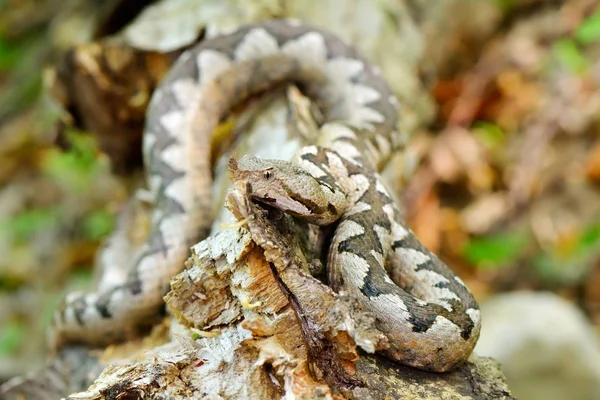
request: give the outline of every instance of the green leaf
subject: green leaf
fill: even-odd
[[[580,43],[585,44],[590,44],[600,40],[600,10],[587,18],[582,23],[575,31],[574,36]]]
[[[7,43],[4,39],[0,38],[0,71],[7,71],[14,67],[20,58],[23,52],[21,48]]]
[[[36,233],[46,230],[54,226],[59,222],[60,216],[59,210],[56,208],[49,208],[47,209],[34,209],[21,212],[6,221],[7,223],[3,224],[8,229],[10,234],[17,240],[21,241],[25,241],[30,238]]]
[[[78,134],[72,132],[68,135],[72,148],[68,151],[63,151],[56,149],[52,149],[42,163],[42,170],[53,179],[62,184],[68,189],[72,190],[77,193],[82,193],[88,190],[94,183],[94,179],[101,169],[102,165],[97,158],[97,149],[95,140],[88,135]]]
[[[505,132],[497,125],[484,121],[476,121],[473,126],[472,131],[475,137],[485,146],[489,148],[497,148],[504,144],[506,136]]]
[[[92,212],[85,218],[84,223],[84,231],[86,236],[90,239],[94,241],[100,240],[109,234],[113,230],[114,226],[114,215],[106,210],[99,210]]]
[[[9,356],[15,353],[19,348],[22,344],[25,337],[25,325],[16,321],[10,321],[12,322],[7,322],[2,326],[0,328],[0,356]]]
[[[463,250],[463,256],[469,261],[474,264],[479,268],[486,269],[493,269],[505,266],[516,259],[521,253],[527,245],[529,241],[526,235],[512,233],[503,233],[484,237],[472,239]]]
[[[589,66],[587,59],[583,55],[575,42],[572,39],[564,38],[556,41],[553,47],[553,51],[561,64],[571,72],[577,74],[581,74],[587,70]]]
[[[592,250],[600,245],[600,225],[593,225],[587,227],[582,233],[577,247],[576,252],[581,253],[586,253]]]

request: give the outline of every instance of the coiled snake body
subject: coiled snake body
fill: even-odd
[[[131,261],[131,269],[125,282],[97,293],[68,295],[54,319],[54,344],[84,342],[99,345],[126,338],[155,319],[160,309],[171,278],[182,269],[190,246],[206,236],[211,224],[211,187],[210,138],[215,127],[232,109],[252,96],[286,83],[296,83],[319,107],[328,123],[323,126],[317,143],[302,150],[296,162],[303,169],[290,169],[289,163],[247,157],[240,159],[233,177],[251,182],[253,197],[317,224],[338,223],[329,249],[328,268],[329,283],[337,290],[345,290],[358,298],[377,318],[378,327],[390,340],[389,357],[409,365],[428,370],[445,371],[466,360],[479,336],[480,320],[477,304],[462,282],[436,257],[422,246],[404,223],[377,173],[400,142],[396,129],[398,103],[379,73],[352,49],[332,34],[290,21],[278,20],[245,27],[233,33],[205,41],[183,54],[154,94],[148,110],[143,148],[149,183],[155,206],[149,238]],[[390,280],[384,266],[390,271],[394,281]]]

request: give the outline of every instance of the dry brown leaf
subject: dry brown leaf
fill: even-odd
[[[600,142],[597,142],[592,148],[588,154],[587,158],[585,162],[585,174],[588,180],[596,184],[600,183]]]
[[[431,191],[424,196],[419,204],[419,208],[415,210],[414,217],[410,219],[409,223],[416,235],[423,244],[427,248],[434,252],[438,251],[440,247],[440,231],[441,225],[440,216],[441,218],[440,205],[438,196],[435,192]]]
[[[460,212],[460,219],[466,231],[472,234],[484,234],[493,226],[506,217],[510,210],[510,202],[505,193],[499,192],[484,195],[479,197]]]

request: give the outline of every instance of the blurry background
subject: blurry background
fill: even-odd
[[[181,50],[197,40],[254,20],[290,16],[333,30],[357,47],[381,69],[402,102],[402,127],[412,135],[407,150],[392,163],[390,174],[405,208],[407,218],[417,235],[464,279],[480,301],[484,312],[483,333],[476,352],[500,360],[514,396],[521,399],[600,399],[600,134],[600,4],[591,0],[413,0],[239,1],[25,0],[0,0],[0,382],[40,366],[46,356],[45,331],[55,306],[65,292],[91,285],[95,251],[115,226],[115,218],[140,170],[139,145],[145,107],[152,90]]]

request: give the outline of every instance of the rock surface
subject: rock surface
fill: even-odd
[[[480,338],[475,350],[478,354],[493,357],[500,362],[509,384],[516,397],[524,399],[540,399],[557,400],[570,399],[579,400],[600,399],[600,345],[597,336],[585,316],[576,306],[552,293],[518,292],[500,295],[482,305],[482,318],[484,322]]]

